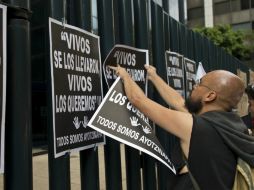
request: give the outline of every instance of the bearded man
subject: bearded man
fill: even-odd
[[[162,97],[174,110],[163,106],[148,98],[135,82],[134,82],[125,69],[119,66],[115,67],[109,67],[114,70],[118,76],[120,76],[123,82],[126,95],[131,103],[159,126],[165,130],[179,138],[182,151],[188,163],[188,169],[184,166],[179,170],[179,174],[190,171],[193,178],[201,190],[213,190],[217,189],[224,190],[232,189],[236,170],[237,157],[240,157],[254,167],[254,139],[245,133],[247,129],[239,116],[233,112],[241,98],[244,92],[244,85],[238,76],[230,72],[223,70],[218,70],[207,73],[194,87],[189,98],[185,101],[177,92],[166,84],[156,73],[154,67],[150,66],[145,66],[147,70],[149,79],[154,85]],[[193,189],[189,186],[176,187],[175,189]]]

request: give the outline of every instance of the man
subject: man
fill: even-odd
[[[248,105],[249,103],[248,107],[249,115],[245,116],[242,118],[246,125],[250,130],[250,132],[253,136],[254,134],[254,84],[249,84],[245,90],[246,93],[248,97]]]
[[[162,106],[150,99],[146,97],[142,90],[138,86],[131,78],[124,68],[118,67],[111,67],[121,78],[124,84],[124,88],[129,101],[138,109],[158,125],[167,131],[173,134],[179,138],[181,147],[184,155],[188,159],[189,169],[201,190],[213,190],[217,189],[221,190],[232,189],[233,185],[236,168],[236,160],[238,155],[254,167],[254,139],[244,134],[246,128],[239,117],[230,111],[236,107],[242,96],[244,91],[244,86],[239,77],[227,71],[221,70],[213,71],[205,75],[199,83],[195,85],[191,95],[185,103],[188,113],[184,107],[184,100],[171,101],[176,109],[181,111],[172,110]],[[165,87],[160,80],[158,85],[156,79],[156,74],[154,79],[151,75],[149,77],[158,89]],[[168,97],[162,97],[166,100]]]

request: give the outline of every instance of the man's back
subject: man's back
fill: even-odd
[[[225,143],[214,127],[207,121],[203,119],[201,114],[201,116],[194,116],[193,128],[191,137],[189,155],[188,161],[189,165],[189,168],[201,189],[209,190],[220,189],[220,190],[227,189],[232,189],[236,168],[236,159],[235,155]]]

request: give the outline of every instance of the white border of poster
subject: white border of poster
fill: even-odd
[[[115,44],[117,45],[114,45],[108,54],[103,63],[103,68],[106,68],[105,67],[105,62],[114,50],[116,47],[120,47],[133,50],[138,52],[142,52],[146,53],[146,61],[145,65],[149,65],[149,53],[147,49],[141,49],[126,45],[119,44]],[[145,94],[147,95],[148,82],[146,78],[145,87]],[[109,85],[107,79],[105,78],[105,80],[107,84],[107,85],[109,89]],[[104,75],[105,76],[106,76],[105,70],[103,69]]]
[[[5,154],[4,156],[5,150],[4,152],[5,142],[5,117],[6,99],[6,47],[7,49],[6,42],[6,37],[7,37],[6,33],[7,21],[6,23],[7,17],[7,7],[3,5],[0,4],[0,7],[3,11],[3,27],[2,25],[3,33],[3,37],[2,35],[3,41],[3,78],[2,101],[2,112],[1,129],[1,148],[0,173],[4,173],[4,160]]]
[[[104,145],[106,144],[105,140],[105,136],[103,136],[104,141],[102,142],[97,143],[88,145],[89,146],[84,146],[77,148],[66,150],[59,153],[56,153],[56,140],[55,121],[55,106],[54,108],[55,103],[54,94],[55,96],[54,85],[54,75],[52,71],[53,71],[53,64],[51,64],[50,63],[51,69],[51,78],[52,102],[53,123],[53,127],[54,143],[54,152],[55,158],[65,155],[66,153],[75,152],[87,149],[92,148],[99,145]],[[81,32],[89,35],[95,38],[100,39],[100,37],[96,35],[86,31],[82,29],[68,24],[64,24],[64,26]],[[59,25],[63,25],[63,23],[59,21],[49,17],[49,31],[52,31],[51,30],[51,22]],[[51,32],[49,33],[50,47],[50,59],[51,63],[53,62],[53,59],[51,51],[52,49],[52,37]],[[100,81],[102,85],[102,68],[100,65]],[[101,61],[101,54],[99,50],[99,58]],[[101,84],[101,91],[103,95],[103,89]],[[100,44],[98,47],[100,48]],[[103,96],[102,97],[103,99]]]

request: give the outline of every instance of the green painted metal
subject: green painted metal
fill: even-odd
[[[175,52],[179,52],[179,28],[176,20],[175,20],[171,17],[169,17],[169,21],[170,37],[170,50]]]
[[[150,37],[149,28],[149,19],[148,21],[149,15],[148,6],[149,6],[146,0],[135,0],[133,1],[134,5],[134,13],[135,33],[135,43],[137,48],[141,48],[151,50],[151,43],[149,43],[149,35]],[[143,178],[142,183],[143,181],[143,189],[146,190],[152,190],[156,189],[156,177],[155,164],[155,160],[146,154],[143,153],[141,157],[142,176]],[[152,99],[151,94],[148,93],[148,96]]]
[[[177,24],[178,26],[180,35],[179,40],[179,53],[185,56],[186,58],[187,56],[187,51],[190,51],[188,50],[187,49],[187,32],[186,28],[183,24],[179,23]]]
[[[118,19],[119,19],[117,23],[115,23],[119,30],[119,43],[131,46],[135,46],[134,40],[134,36],[133,9],[133,1],[131,0],[118,0],[117,4],[118,8]],[[128,146],[125,146],[126,166],[126,172],[127,190],[136,190],[141,189],[140,160],[140,152]]]
[[[47,82],[48,114],[48,155],[49,177],[49,189],[52,190],[69,190],[70,188],[70,158],[69,154],[65,154],[65,155],[58,158],[54,158],[54,148],[53,133],[52,104],[51,99],[52,101],[51,88],[51,77],[50,70],[49,57],[47,57],[48,61],[47,74],[48,84]],[[55,19],[56,19],[62,22],[63,18],[67,19],[66,14],[66,10],[63,9],[67,7],[68,6],[64,6],[66,2],[61,0],[51,0],[50,3],[50,16]]]
[[[80,151],[80,173],[81,189],[84,190],[99,190],[99,173],[98,154],[98,150],[95,146],[95,148],[91,148],[86,150]],[[74,1],[69,1],[69,8],[67,12],[68,14],[68,19],[71,25],[73,25],[81,28],[87,31],[92,32],[92,16],[91,11],[92,1],[90,0],[76,0]]]
[[[108,163],[105,165],[106,189],[109,190],[115,190],[122,189],[122,181],[121,166],[120,147],[120,143],[112,139],[107,137],[106,140],[107,143],[104,147],[105,163]],[[99,34],[101,38],[101,53],[102,61],[104,60],[109,52],[113,46],[115,42],[114,32],[113,7],[113,3],[111,0],[110,2],[106,0],[100,0],[102,1],[98,1],[98,16]],[[104,89],[104,93],[108,92],[107,91],[107,87],[104,77],[103,79]]]
[[[164,29],[163,33],[164,35],[164,40],[165,50],[170,50],[170,30],[169,23],[170,25],[169,20],[169,16],[168,14],[164,12],[163,15],[163,23]]]
[[[160,34],[164,33],[163,32],[163,11],[161,7],[155,3],[151,1],[151,7],[152,31],[153,57],[153,61],[154,65],[157,69],[157,73],[166,81],[165,57],[165,53],[164,36]],[[168,179],[170,170],[158,162],[157,166],[158,176],[158,189],[160,190],[164,189],[168,189]],[[168,145],[168,134],[160,128],[156,126],[156,133],[162,146],[166,148]],[[158,94],[156,90],[155,93],[154,97],[157,102],[165,106],[167,105],[165,103]]]
[[[28,19],[30,14],[29,7],[29,1],[24,0],[18,2],[16,1],[6,2],[9,3],[7,10],[8,15],[7,34],[7,74],[6,107],[5,136],[5,166],[4,185],[4,189],[9,190],[14,190],[22,188],[29,190],[32,190],[33,186],[32,175],[32,144],[31,121],[31,66],[30,43],[30,22]]]

